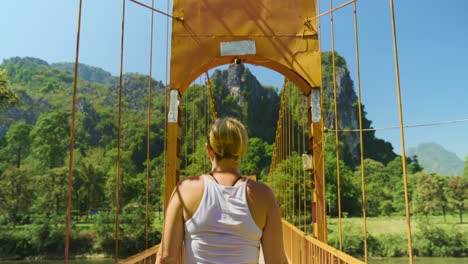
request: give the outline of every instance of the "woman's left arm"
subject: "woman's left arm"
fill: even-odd
[[[180,184],[176,186],[166,210],[165,215],[164,223],[163,234],[162,240],[159,252],[157,257],[156,264],[175,264],[179,263],[179,259],[181,255],[181,249],[183,240],[184,232],[183,204],[180,190]]]

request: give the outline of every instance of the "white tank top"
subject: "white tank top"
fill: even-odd
[[[193,217],[185,222],[185,263],[190,264],[200,263],[207,264],[251,264],[258,263],[260,244],[260,240],[262,236],[262,231],[255,223],[251,215],[248,204],[246,194],[247,183],[248,179],[244,182],[235,186],[223,186],[209,179],[207,175],[203,175],[204,185],[204,191],[202,199],[198,208]]]

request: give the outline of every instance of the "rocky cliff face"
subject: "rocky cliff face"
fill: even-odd
[[[216,70],[212,77],[214,81],[216,98],[219,111],[223,116],[233,115],[241,119],[246,119],[252,134],[259,134],[265,132],[265,128],[256,129],[262,127],[268,127],[275,128],[278,115],[279,103],[279,95],[272,89],[264,88],[243,64],[233,64],[225,71]],[[358,128],[359,124],[357,102],[357,98],[352,80],[343,58],[336,58],[337,65],[336,72],[338,107],[338,120],[340,129]],[[331,72],[331,53],[324,53],[323,60],[323,69],[324,75],[323,79],[324,97],[324,124],[326,128],[333,129],[335,125],[333,83]],[[359,150],[359,133],[341,133],[340,138],[344,143],[349,151],[358,158]],[[246,112],[240,112],[232,111],[233,107],[233,103],[237,105],[236,109],[241,109],[246,108]]]
[[[227,116],[233,116],[242,120],[246,125],[252,137],[259,137],[271,143],[274,139],[279,106],[279,96],[273,88],[263,87],[244,64],[231,64],[228,69],[224,71],[218,70],[212,75],[213,85],[217,109],[220,117]]]
[[[341,58],[336,58],[336,88],[338,107],[338,129],[352,129],[359,128],[358,101],[356,93],[354,89],[354,85],[349,72],[345,65],[341,60]],[[322,82],[324,94],[324,124],[325,128],[335,129],[334,96],[331,54],[324,53],[322,60],[323,78]],[[352,155],[354,160],[359,154],[359,145],[360,141],[359,137],[359,133],[351,132],[344,133],[340,133],[340,138]]]
[[[336,79],[336,85],[338,109],[338,129],[359,129],[358,99],[355,88],[344,58],[335,53]],[[334,94],[332,64],[332,56],[331,52],[324,52],[322,55],[322,76],[324,111],[324,128],[335,129]],[[363,134],[364,148],[364,156],[384,163],[385,164],[392,160],[396,157],[391,144],[375,137],[375,132],[371,131]],[[345,144],[342,156],[349,165],[353,166],[359,164],[360,154],[360,137],[359,132],[342,132],[339,134],[340,140]],[[363,128],[371,128],[371,121],[367,119],[365,111],[363,114]],[[351,154],[351,160],[346,160],[347,153]]]

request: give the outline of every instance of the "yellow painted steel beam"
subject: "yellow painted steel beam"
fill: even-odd
[[[168,204],[172,193],[176,185],[179,181],[180,173],[180,139],[181,117],[180,105],[181,99],[181,95],[177,90],[173,89],[170,93],[170,98],[168,115],[167,120],[167,146],[165,172],[165,189],[164,210],[166,210]]]
[[[327,243],[327,234],[326,211],[324,162],[323,121],[321,113],[321,101],[320,90],[316,89],[308,96],[308,113],[309,135],[309,147],[312,151],[313,164],[313,168],[311,176],[311,185],[313,201],[311,208],[312,212],[313,233],[316,238],[323,242]]]

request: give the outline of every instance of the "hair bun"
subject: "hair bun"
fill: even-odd
[[[237,160],[242,159],[245,155],[247,151],[248,138],[246,130],[244,126],[241,122],[234,118],[227,117],[225,118],[217,119],[211,127],[208,133],[208,143],[212,149],[215,154],[217,159],[233,159]]]

